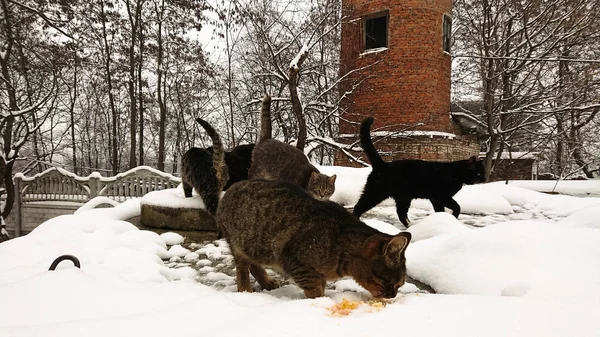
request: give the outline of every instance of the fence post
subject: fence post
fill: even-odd
[[[95,171],[89,178],[88,185],[90,189],[90,194],[88,198],[88,200],[90,200],[98,196],[99,190],[99,178],[95,175]]]
[[[14,236],[17,237],[21,236],[22,232],[23,219],[22,198],[22,178],[19,176],[15,177],[14,189],[15,197],[14,210],[16,213],[16,217],[15,232]]]

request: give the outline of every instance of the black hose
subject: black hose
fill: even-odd
[[[59,263],[65,260],[68,260],[72,261],[75,267],[80,268],[80,262],[78,258],[72,255],[62,255],[58,257],[52,262],[52,263],[49,269],[49,271],[51,271],[55,270]]]

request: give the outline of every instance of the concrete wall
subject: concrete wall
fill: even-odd
[[[53,202],[34,202],[30,203],[24,203],[22,207],[23,219],[22,236],[32,231],[35,227],[52,218],[62,215],[71,214],[84,204],[78,203],[69,203],[65,202],[61,203]],[[11,237],[15,237],[15,228],[17,223],[16,216],[16,212],[13,210],[6,221],[8,233]]]

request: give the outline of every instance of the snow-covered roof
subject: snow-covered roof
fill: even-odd
[[[508,160],[510,159],[514,160],[523,159],[530,159],[537,160],[540,153],[541,152],[532,152],[516,151],[510,152],[505,151],[501,155],[500,159],[504,160]],[[485,152],[481,152],[479,156],[485,156],[486,154]],[[497,158],[496,154],[493,158]]]

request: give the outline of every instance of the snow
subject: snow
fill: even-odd
[[[106,205],[116,206],[120,203],[107,197],[100,196],[92,199],[75,211],[75,213],[81,212],[96,208],[101,205],[108,204]]]
[[[592,180],[521,180],[512,180],[507,183],[510,185],[516,186],[540,192],[556,192],[562,194],[577,196],[595,196],[600,197],[600,180],[596,179]]]
[[[186,198],[181,185],[177,188],[168,189],[149,192],[141,198],[141,204],[163,207],[170,208],[181,208],[204,209],[206,208],[201,197],[194,192],[192,197]]]
[[[411,233],[412,237],[411,242],[416,242],[445,234],[469,232],[472,229],[458,221],[453,215],[446,213],[441,212],[432,214],[415,225],[411,226],[406,230]]]
[[[91,178],[97,178],[104,182],[113,182],[118,180],[124,177],[135,174],[137,172],[144,171],[148,171],[154,174],[167,179],[175,181],[181,181],[181,179],[170,174],[161,171],[149,166],[139,166],[125,172],[117,174],[116,176],[108,177],[104,177],[98,172],[93,172],[86,177],[82,177],[78,176],[73,173],[59,167],[52,167],[44,171],[33,176],[26,176],[21,173],[16,173],[15,176],[26,181],[32,181],[39,177],[44,176],[54,171],[58,171],[62,175],[67,176],[78,181],[87,181]]]
[[[509,152],[505,151],[500,154],[500,159],[505,160],[514,159],[512,160],[525,159],[532,159],[537,160],[539,156],[540,152],[523,152],[515,151]],[[487,153],[484,152],[480,153],[481,158],[482,157],[486,155],[486,154]]]
[[[186,256],[191,253],[191,251],[181,245],[178,244],[173,246],[169,249],[169,253],[173,256],[185,257]]]
[[[394,138],[413,137],[417,137],[419,136],[432,138],[436,137],[440,137],[450,139],[456,138],[456,135],[452,133],[432,131],[406,130],[404,131],[375,131],[371,132],[371,137],[389,137]],[[341,134],[337,137],[342,138],[357,138],[356,134]]]
[[[386,47],[381,47],[377,48],[369,49],[361,53],[360,54],[359,56],[361,57],[366,55],[379,53],[380,52],[386,51],[389,49]]]
[[[413,240],[406,251],[408,280],[396,298],[378,311],[365,304],[346,316],[332,316],[330,308],[344,299],[365,301],[371,296],[350,278],[329,283],[323,298],[305,299],[301,290],[288,280],[273,273],[283,286],[275,290],[241,294],[236,291],[233,258],[225,240],[192,243],[178,233],[158,234],[138,228],[126,220],[139,215],[141,198],[129,200],[110,208],[94,208],[101,200],[91,201],[72,215],[65,215],[48,220],[29,234],[0,244],[0,336],[56,336],[67,337],[199,335],[224,336],[254,335],[279,336],[366,336],[391,334],[420,336],[599,336],[600,324],[595,309],[600,299],[600,198],[545,194],[535,191],[538,183],[528,181],[526,189],[510,182],[466,186],[455,196],[463,211],[457,220],[449,212],[433,213],[428,200],[414,200],[409,213]],[[336,189],[332,199],[351,207],[358,198],[371,168],[318,167],[324,174],[337,174]],[[398,221],[392,201],[386,201],[366,214],[362,220],[381,231],[393,234],[405,229]],[[61,254],[74,254],[81,262],[81,270],[68,261],[60,263],[55,271],[47,271],[53,260]],[[572,194],[581,195],[580,191],[596,191],[597,181],[579,182]],[[180,205],[186,198],[163,201],[174,191],[167,191],[157,197],[160,204]],[[419,282],[432,287],[436,293],[428,293],[419,286]]]
[[[160,238],[168,245],[172,245],[171,246],[183,243],[185,238],[181,235],[177,233],[171,232],[167,232],[165,233],[160,234]]]
[[[308,46],[304,43],[302,47],[300,50],[290,63],[289,68],[290,69],[294,69],[295,71],[299,71],[299,66],[300,60],[308,54],[309,50]]]

